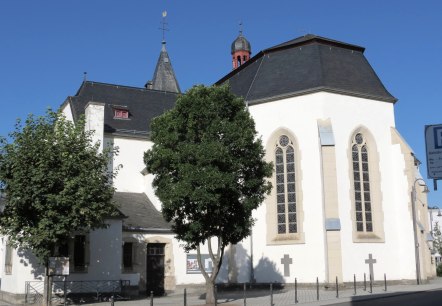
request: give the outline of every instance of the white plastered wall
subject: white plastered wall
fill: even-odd
[[[393,104],[384,102],[328,93],[318,93],[250,106],[249,109],[256,122],[257,131],[261,136],[265,146],[271,134],[281,128],[287,128],[297,137],[301,158],[305,243],[279,246],[267,246],[264,239],[254,239],[255,266],[259,257],[269,259],[282,276],[283,267],[280,261],[284,254],[289,254],[293,259],[293,263],[290,267],[291,277],[283,279],[291,283],[296,276],[300,282],[313,282],[318,275],[320,281],[325,278],[323,214],[322,203],[322,193],[317,123],[317,119],[331,119],[335,142],[339,211],[341,223],[342,255],[344,281],[352,281],[354,273],[360,280],[364,272],[368,273],[368,265],[364,263],[370,252],[377,261],[374,267],[376,279],[383,279],[383,272],[395,279],[414,278],[404,267],[413,266],[412,256],[404,255],[398,267],[397,256],[391,256],[401,249],[407,252],[412,235],[409,217],[401,219],[400,213],[406,206],[408,193],[406,177],[403,171],[403,156],[392,146],[390,128],[395,126]],[[351,134],[360,126],[369,130],[375,140],[379,158],[379,167],[381,175],[380,186],[382,197],[382,212],[384,216],[385,243],[354,243],[352,237],[350,175],[348,153]],[[265,205],[262,205],[254,215],[258,220],[253,232],[256,237],[265,237]],[[270,281],[265,274],[261,275],[254,273],[258,281]],[[403,233],[408,237],[401,237]]]

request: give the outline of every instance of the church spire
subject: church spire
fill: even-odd
[[[163,35],[162,46],[160,54],[153,77],[152,81],[148,81],[145,86],[146,88],[151,89],[172,92],[180,93],[181,92],[167,51],[166,49],[165,30],[167,32],[165,19],[167,15],[166,11],[163,12],[162,28],[161,28]]]
[[[243,35],[242,23],[241,21],[239,25],[240,27],[239,34],[238,36],[234,41],[231,46],[232,62],[233,69],[236,69],[250,59],[251,53],[251,46],[249,42]]]

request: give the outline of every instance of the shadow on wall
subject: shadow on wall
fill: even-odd
[[[17,254],[20,259],[20,264],[21,264],[26,267],[31,266],[31,272],[36,280],[44,280],[45,269],[31,251],[20,246],[17,250]]]
[[[285,283],[284,277],[282,275],[279,271],[278,267],[277,267],[275,262],[271,261],[268,257],[261,257],[257,265],[255,266],[254,271],[256,281],[260,283],[265,283],[269,282],[276,283]]]
[[[244,248],[241,243],[229,247],[225,252],[222,265],[216,281],[218,283],[226,283],[230,284],[239,283],[285,283],[284,278],[280,272],[275,262],[266,257],[261,257],[258,263],[254,265],[253,277],[251,271],[251,259],[245,248]]]

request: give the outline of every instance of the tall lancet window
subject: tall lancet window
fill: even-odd
[[[356,133],[352,141],[352,160],[353,166],[354,188],[355,210],[356,230],[359,232],[373,232],[372,201],[371,196],[369,166],[369,152],[365,137],[360,133]]]
[[[275,151],[276,182],[277,226],[277,234],[297,233],[298,229],[297,227],[296,204],[296,190],[295,186],[296,182],[295,167],[295,152],[292,140],[287,135],[281,135],[277,141]]]

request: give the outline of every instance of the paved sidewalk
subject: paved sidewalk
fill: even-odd
[[[396,285],[388,286],[386,291],[380,286],[373,287],[373,292],[369,293],[369,288],[365,291],[361,288],[357,288],[357,295],[354,295],[354,289],[339,290],[339,296],[337,299],[335,290],[325,290],[321,289],[319,293],[321,299],[317,301],[317,292],[314,286],[310,288],[302,288],[298,289],[298,304],[311,306],[322,305],[329,305],[341,302],[379,298],[395,295],[409,294],[413,292],[428,291],[433,290],[442,289],[442,277],[431,281],[427,284],[419,285]],[[246,305],[251,306],[271,306],[271,299],[269,290],[247,291]],[[218,300],[218,305],[223,306],[243,306],[244,302],[243,291],[234,291],[232,292],[220,292]],[[291,288],[286,290],[275,291],[273,295],[273,305],[278,306],[295,305],[295,290]],[[165,297],[155,297],[153,301],[153,306],[177,306],[184,305],[184,301],[183,294],[176,293]],[[150,299],[144,299],[125,301],[115,301],[114,306],[150,306]],[[187,295],[187,306],[198,306],[205,305],[203,295],[195,293]],[[101,303],[89,304],[87,305],[110,305],[110,301]]]

